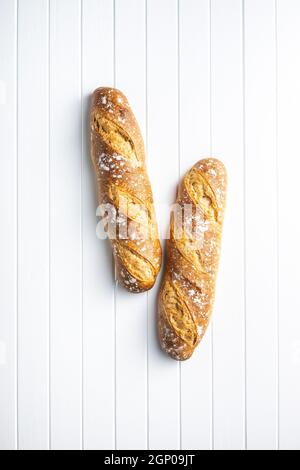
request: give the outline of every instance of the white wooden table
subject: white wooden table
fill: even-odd
[[[300,118],[300,0],[0,0],[0,206],[1,212],[0,279],[0,448],[7,449],[115,449],[253,449],[300,448],[300,226],[299,222]],[[89,158],[87,117],[89,97],[94,88],[102,85],[117,86],[128,96],[142,129],[148,149],[148,164],[162,236],[168,226],[168,212],[179,178],[197,159],[211,154],[224,160],[229,173],[229,194],[213,324],[192,359],[180,365],[163,354],[157,345],[155,321],[156,301],[159,283],[147,294],[131,295],[114,285],[111,253],[106,242],[96,239],[96,192]]]

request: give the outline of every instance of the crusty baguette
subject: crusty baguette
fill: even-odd
[[[225,205],[226,185],[226,171],[224,165],[216,159],[210,158],[201,160],[188,171],[178,188],[176,205],[177,209],[171,216],[170,227],[170,237],[167,243],[167,259],[166,268],[159,295],[158,308],[158,329],[161,346],[171,357],[177,360],[184,360],[189,358],[205,333],[210,317],[214,300],[215,284],[219,258],[222,226]]]
[[[91,155],[98,183],[98,200],[105,214],[105,227],[111,241],[115,261],[117,277],[120,283],[131,292],[139,293],[150,289],[154,284],[161,265],[161,247],[159,241],[151,188],[145,165],[145,156],[143,140],[137,122],[126,98],[120,91],[113,88],[98,88],[93,92],[90,113],[91,141]]]

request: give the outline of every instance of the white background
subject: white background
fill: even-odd
[[[116,449],[253,449],[300,448],[300,252],[299,248],[300,90],[300,0],[0,0],[0,208],[1,212],[0,257],[0,448],[7,449]],[[147,159],[162,236],[168,226],[168,206],[173,202],[178,178],[201,157],[211,155],[221,158],[228,168],[229,188],[222,254],[213,323],[192,359],[179,365],[161,352],[157,343],[155,322],[156,300],[159,283],[148,294],[132,295],[115,286],[111,251],[107,242],[96,240],[96,190],[89,158],[88,111],[90,93],[99,85],[117,86],[127,95],[138,118],[148,150]]]

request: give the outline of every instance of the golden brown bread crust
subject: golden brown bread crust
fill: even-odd
[[[126,98],[120,91],[113,88],[98,88],[93,92],[90,113],[91,143],[91,155],[98,183],[98,200],[101,207],[110,207],[108,211],[102,210],[105,214],[106,230],[110,238],[114,255],[118,280],[129,291],[137,293],[150,289],[154,284],[161,265],[161,247],[159,241],[151,188],[146,169],[144,146],[139,127],[132,111]]]
[[[187,173],[178,188],[175,213],[171,214],[170,229],[170,237],[167,243],[167,260],[165,273],[159,295],[158,308],[158,330],[161,346],[171,357],[177,360],[184,360],[189,358],[202,338],[208,326],[214,299],[215,284],[220,252],[221,235],[225,205],[226,187],[227,178],[224,165],[216,159],[209,158],[198,161]]]

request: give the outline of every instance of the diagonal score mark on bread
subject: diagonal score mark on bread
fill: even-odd
[[[170,229],[170,237],[176,248],[181,255],[183,257],[195,267],[200,272],[204,274],[207,272],[204,266],[203,259],[201,252],[199,248],[199,240],[197,239],[190,233],[182,227],[180,237],[176,236],[176,233],[174,233],[174,218],[172,214],[171,218]]]
[[[105,143],[110,146],[112,150],[123,155],[125,157],[131,161],[135,163],[138,161],[134,148],[134,145],[131,139],[125,130],[123,129],[117,124],[110,119],[95,112],[93,120],[95,128]]]
[[[206,219],[213,220],[218,222],[218,208],[215,195],[213,190],[204,176],[197,168],[193,168],[184,178],[184,184],[190,197],[194,204],[199,204],[203,209]]]
[[[109,196],[112,202],[117,208],[119,213],[127,216],[127,218],[140,224],[147,228],[149,224],[149,220],[151,217],[147,208],[140,199],[135,196],[131,194],[124,188],[115,186],[116,185],[109,185]]]
[[[118,242],[116,249],[120,258],[121,258],[125,268],[131,276],[139,281],[153,282],[155,278],[155,270],[151,263],[143,257],[128,247],[125,246]]]
[[[177,335],[183,340],[190,346],[193,347],[197,340],[197,328],[192,316],[185,302],[183,297],[175,286],[168,281],[166,281],[163,292],[163,303],[165,311],[171,326],[173,327]]]

